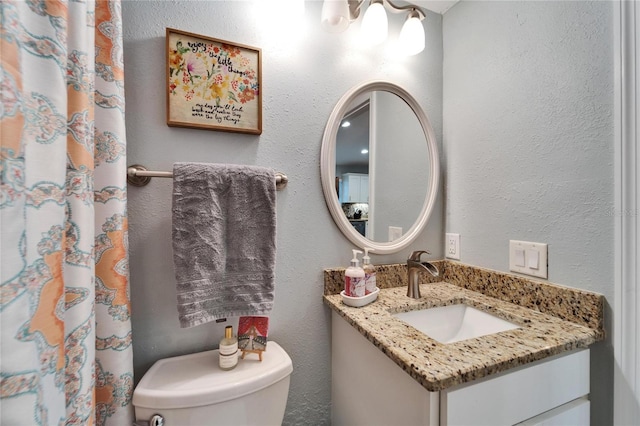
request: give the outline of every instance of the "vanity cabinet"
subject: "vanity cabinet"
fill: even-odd
[[[341,203],[369,203],[369,177],[367,174],[349,173],[342,174],[342,182]]]
[[[429,392],[391,360],[334,311],[332,317],[332,425],[404,424],[419,425],[544,425],[589,424],[589,349],[582,349],[555,356],[470,382],[450,387],[438,392]]]

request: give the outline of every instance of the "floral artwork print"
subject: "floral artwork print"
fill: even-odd
[[[168,124],[176,126],[199,127],[259,134],[261,130],[260,63],[260,50],[236,45],[219,40],[207,38],[167,28],[168,60]]]

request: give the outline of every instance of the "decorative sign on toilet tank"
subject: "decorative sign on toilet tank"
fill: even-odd
[[[243,316],[239,318],[238,333],[238,345],[240,350],[266,350],[269,322],[269,317],[261,316]]]
[[[167,56],[167,122],[168,126],[187,127],[254,134],[262,134],[261,49],[173,29],[166,28]]]

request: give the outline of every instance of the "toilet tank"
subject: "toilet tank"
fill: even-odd
[[[232,371],[222,371],[218,365],[218,350],[214,350],[159,360],[148,370],[134,391],[133,399],[136,421],[148,421],[153,415],[158,414],[164,418],[166,426],[181,425],[281,425],[286,407],[292,363],[291,359],[281,346],[270,340],[260,362],[256,354],[247,354]]]

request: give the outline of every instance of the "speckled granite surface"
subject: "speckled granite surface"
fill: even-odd
[[[530,279],[524,277],[472,266],[456,262],[446,261],[443,277],[444,281],[453,284],[508,302],[531,309],[550,314],[559,318],[600,330],[604,329],[604,297],[600,294]]]
[[[492,293],[517,299],[521,293],[522,304],[533,304],[533,309],[467,289],[462,286],[442,281],[420,285],[421,298],[416,300],[406,297],[406,271],[402,274],[403,264],[378,267],[378,286],[381,290],[378,299],[365,307],[355,308],[344,305],[339,294],[331,294],[327,291],[338,287],[339,269],[325,271],[325,304],[338,313],[365,337],[429,391],[437,391],[567,351],[585,347],[604,338],[602,327],[603,297],[594,293],[584,292],[446,261],[438,265],[444,278],[468,283],[476,277],[481,277],[472,287]],[[449,344],[441,344],[394,317],[392,313],[402,312],[457,303],[465,303],[518,324],[521,328]],[[541,312],[541,308],[558,311],[555,316]],[[552,302],[553,297],[561,297],[562,302]],[[571,316],[572,321],[561,316]],[[385,278],[379,273],[385,270]]]
[[[604,297],[600,294],[567,287],[492,270],[481,268],[447,260],[431,262],[441,271],[438,278],[425,273],[420,274],[421,283],[438,282],[442,281],[475,291],[497,299],[552,315],[565,320],[600,330],[604,329]],[[376,265],[378,288],[407,287],[406,264],[392,264],[390,265]],[[339,294],[344,288],[344,268],[324,269],[324,295]]]

